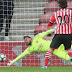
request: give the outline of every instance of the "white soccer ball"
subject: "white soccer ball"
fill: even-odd
[[[2,53],[0,53],[0,61],[2,62],[6,60],[6,55]]]

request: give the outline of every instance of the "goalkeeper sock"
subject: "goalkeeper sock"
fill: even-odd
[[[48,66],[46,65],[48,64],[50,57],[51,59],[52,53],[48,51],[47,53],[46,51],[45,58],[44,66]]]

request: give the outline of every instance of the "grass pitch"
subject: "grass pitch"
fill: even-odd
[[[0,67],[0,72],[72,72],[72,66],[61,66],[55,67],[57,66],[53,67],[49,67],[46,69],[41,69],[41,67]]]

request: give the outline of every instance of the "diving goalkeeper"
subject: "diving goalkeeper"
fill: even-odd
[[[35,52],[41,52],[41,53],[49,51],[48,50],[51,42],[52,41],[43,39],[43,37],[55,31],[53,30],[55,29],[51,29],[49,30],[45,31],[47,32],[43,32],[38,34],[33,38],[32,38],[29,36],[24,36],[24,40],[29,46],[26,50],[13,60],[6,64],[9,66],[10,66],[25,56]],[[66,51],[63,49],[64,47],[62,44],[59,48],[54,50],[53,53],[55,55],[59,57],[60,58],[70,61],[70,58]]]

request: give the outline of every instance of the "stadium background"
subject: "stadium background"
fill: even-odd
[[[23,52],[27,47],[25,43],[23,41],[23,37],[24,35],[28,35],[32,37],[36,34],[46,30],[50,29],[47,25],[48,22],[53,12],[59,9],[57,2],[54,0],[14,0],[14,12],[11,24],[10,32],[9,33],[10,41],[3,41],[4,35],[4,28],[1,34],[0,35],[0,53],[2,53],[6,54],[7,58],[6,61],[2,62],[0,62],[0,66],[7,66],[7,62],[10,60],[12,60]],[[27,56],[20,60],[12,66],[42,66],[44,61],[44,53],[34,53],[32,54]],[[59,58],[55,56],[53,56],[49,63],[49,66],[68,66],[72,65],[71,62],[68,62]],[[68,8],[71,8],[72,6],[72,4],[71,0],[68,0]],[[4,26],[5,28],[5,24],[4,22]]]

